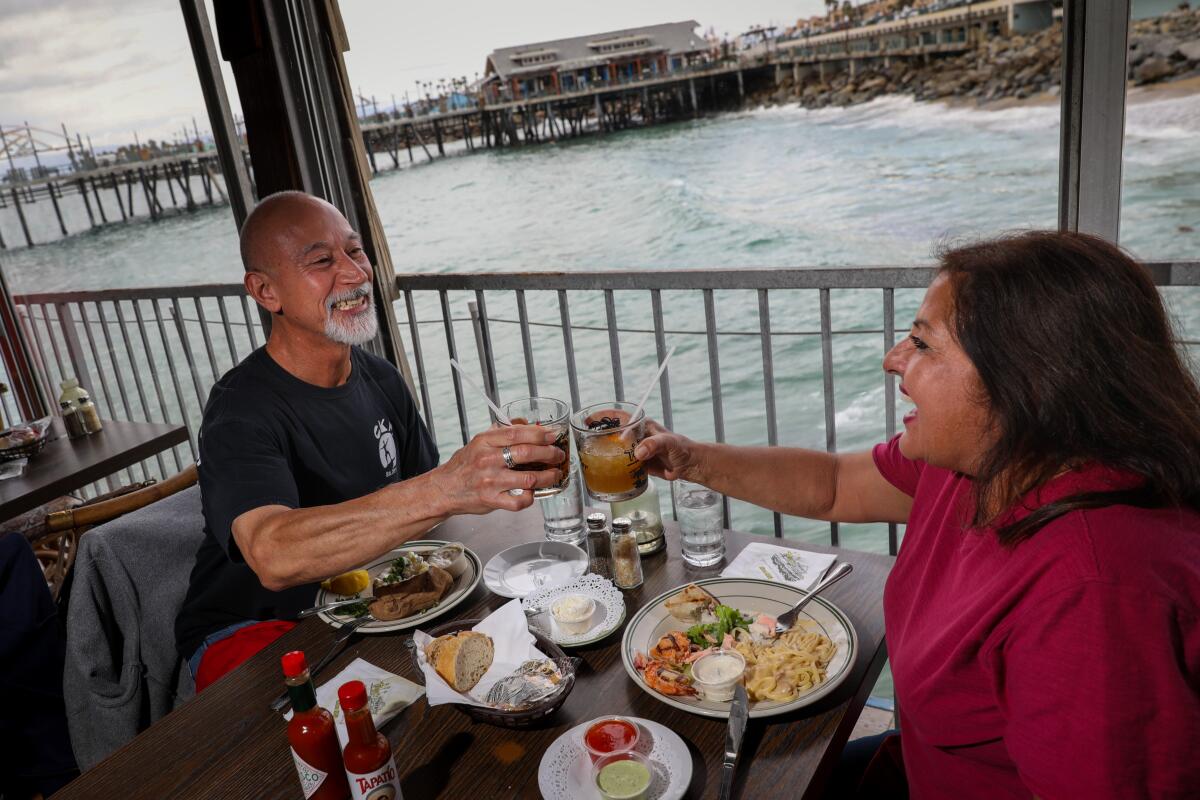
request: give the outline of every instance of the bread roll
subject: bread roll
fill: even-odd
[[[475,686],[491,666],[494,656],[494,645],[492,639],[485,634],[472,631],[462,631],[436,638],[425,647],[426,657],[435,670],[451,687],[460,692],[468,692]]]

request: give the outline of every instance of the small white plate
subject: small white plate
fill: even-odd
[[[577,546],[568,543],[542,540],[523,544],[502,551],[488,561],[484,568],[484,582],[491,591],[500,596],[511,598],[522,598],[540,589],[568,582],[582,575],[587,570],[588,560],[587,553]]]
[[[544,612],[528,620],[557,644],[564,647],[581,646],[601,640],[619,628],[625,620],[626,610],[623,594],[610,580],[596,574],[586,574],[568,583],[544,588],[529,595],[522,600],[523,608],[542,608]],[[590,597],[596,604],[589,629],[582,634],[568,634],[562,631],[550,611],[552,604],[560,597],[574,594]]]
[[[599,793],[592,785],[591,776],[592,762],[583,749],[582,740],[587,728],[595,720],[589,720],[563,733],[547,748],[539,765],[538,781],[543,800],[591,800],[599,797]],[[650,759],[652,772],[651,785],[646,795],[647,800],[678,800],[684,796],[692,778],[692,757],[684,741],[675,733],[657,722],[645,719],[626,717],[640,726],[640,737],[635,750]]]

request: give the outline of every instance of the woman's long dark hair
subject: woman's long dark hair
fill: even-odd
[[[1000,541],[1014,546],[1054,519],[1073,510],[1121,504],[1149,507],[1200,507],[1200,390],[1177,347],[1165,306],[1147,270],[1116,246],[1098,237],[1074,233],[1028,232],[954,249],[941,255],[940,272],[949,278],[955,302],[951,328],[981,377],[997,438],[974,475],[975,499],[973,526],[997,524]],[[1013,522],[999,522],[1026,493],[1044,484],[1062,469],[1096,462],[1138,475],[1145,481],[1131,488],[1077,494],[1050,503]]]

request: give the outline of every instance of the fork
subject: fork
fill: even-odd
[[[794,625],[799,612],[809,601],[819,593],[850,573],[853,568],[849,562],[842,562],[834,567],[820,582],[805,594],[795,606],[777,618],[775,633],[780,634],[791,629]]]

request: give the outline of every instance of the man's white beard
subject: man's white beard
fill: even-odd
[[[374,309],[373,298],[368,284],[358,289],[330,301],[324,330],[326,337],[337,343],[349,345],[362,345],[372,340],[376,336],[378,325]],[[350,317],[339,314],[331,308],[334,303],[364,295],[367,299],[367,310]]]

